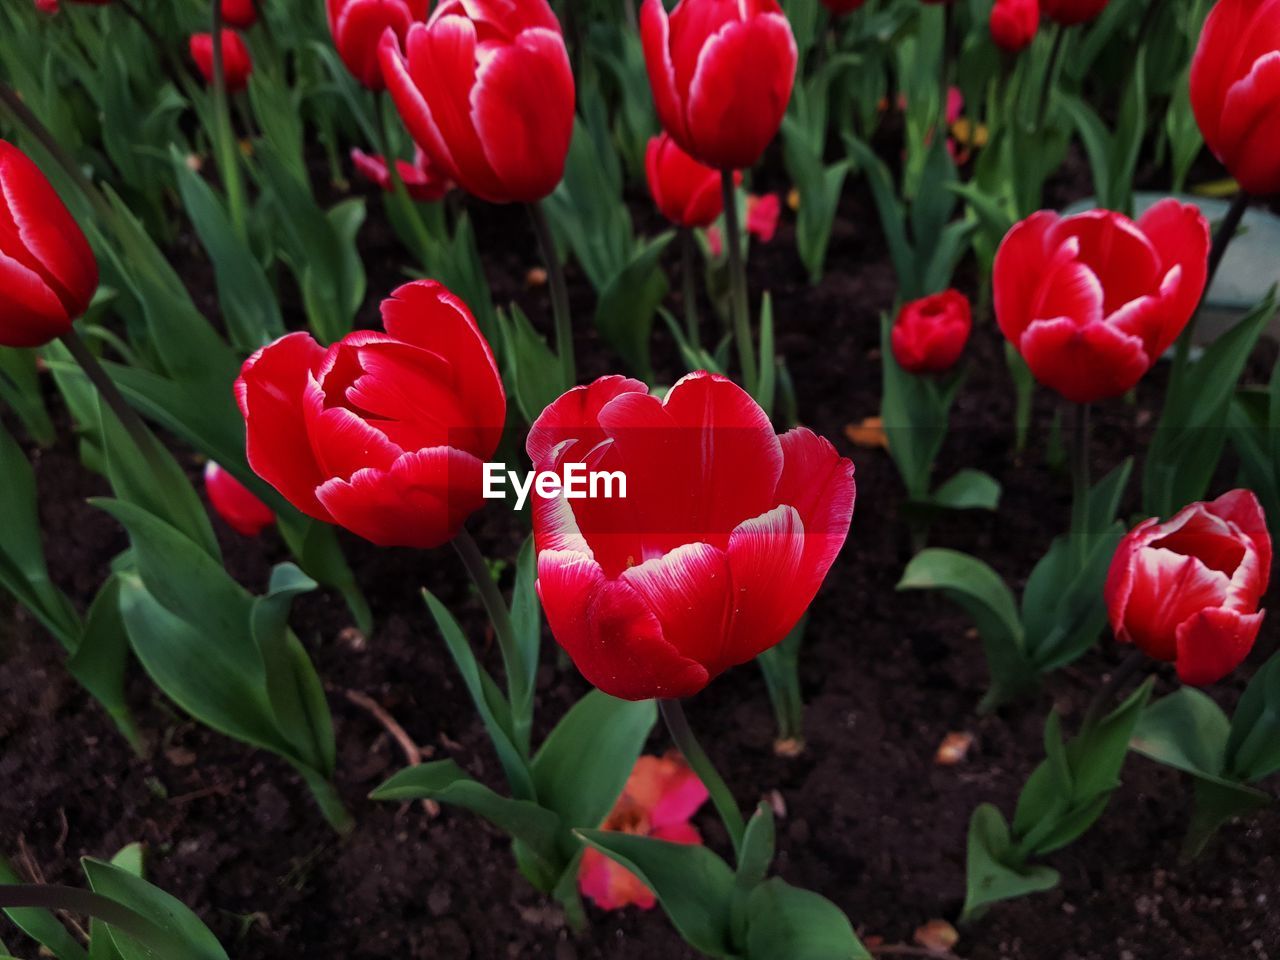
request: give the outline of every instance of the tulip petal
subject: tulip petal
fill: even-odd
[[[379,60],[387,90],[416,145],[425,151],[434,165],[440,169],[449,180],[459,182],[457,166],[450,150],[440,132],[427,101],[410,72],[407,53],[402,52],[400,43],[394,31],[389,30],[384,33],[378,49]],[[426,44],[425,25],[415,23],[405,35],[406,51],[419,50]]]
[[[1176,291],[1169,297],[1168,320],[1164,334],[1151,356],[1158,356],[1175,340],[1198,306],[1205,287],[1207,276],[1207,258],[1211,243],[1210,229],[1207,221],[1195,205],[1181,203],[1173,198],[1166,198],[1153,205],[1137,220],[1138,226],[1147,237],[1160,258],[1162,271],[1169,272],[1175,265],[1181,269]]]
[[[1060,220],[1050,229],[1047,240],[1051,248],[1059,247],[1070,239],[1077,241],[1076,259],[1088,267],[1095,276],[1102,292],[1102,312],[1110,314],[1132,300],[1152,292],[1163,273],[1159,255],[1147,236],[1128,218],[1108,210],[1089,210]],[[1070,314],[1041,311],[1037,316],[1048,317]]]
[[[1168,549],[1145,547],[1132,558],[1136,569],[1129,595],[1120,637],[1124,641],[1134,643],[1150,656],[1163,661],[1173,661],[1176,655],[1175,638],[1176,627],[1194,612],[1204,608],[1220,606],[1225,601],[1229,579],[1222,571],[1212,570],[1193,556],[1184,555]]]
[[[800,517],[806,538],[802,562],[805,590],[812,584],[811,598],[826,575],[847,538],[855,508],[856,488],[853,461],[840,456],[830,441],[815,434],[807,428],[796,427],[780,437],[785,464],[774,496],[779,503],[795,507]]]
[[[1141,340],[1105,323],[1091,323],[1081,327],[1070,319],[1060,318],[1034,322],[1022,336],[1019,349],[1036,379],[1073,402],[1084,403],[1120,396],[1133,387],[1149,369],[1151,362],[1145,351]]]
[[[690,543],[682,546],[659,558],[653,558],[626,570],[621,577],[646,601],[661,625],[663,637],[685,657],[703,664],[713,675],[727,635],[730,621],[733,585],[728,558],[722,551],[703,543]]]
[[[1252,649],[1264,616],[1263,612],[1246,615],[1234,610],[1210,607],[1197,612],[1177,627],[1176,669],[1180,680],[1185,684],[1201,686],[1213,683],[1221,679],[1242,663]]]
[[[331,514],[335,523],[382,547],[401,546],[429,549],[453,539],[467,517],[482,506],[482,463],[471,454],[444,446],[404,454],[387,469],[366,468],[357,471],[347,480],[335,478],[324,483],[316,492],[320,501]]]
[[[1248,73],[1229,88],[1223,106],[1218,132],[1221,160],[1246,192],[1261,195],[1273,193],[1280,189],[1280,107],[1280,50],[1272,50],[1257,59]]]
[[[553,635],[588,681],[606,693],[622,699],[678,698],[691,695],[702,689],[710,679],[706,668],[681,654],[663,637],[659,622],[643,598],[626,582],[606,580],[599,564],[584,555],[561,551],[544,551],[539,554],[537,589]]]
[[[805,530],[799,512],[792,506],[782,505],[759,517],[744,521],[732,534],[728,549],[734,603],[731,626],[715,660],[707,662],[713,676],[731,666],[747,661],[780,642],[799,619],[815,595],[823,577],[804,568]]]
[[[526,450],[535,468],[540,470],[551,469],[552,451],[567,440],[573,440],[589,448],[608,438],[599,422],[600,411],[608,402],[625,393],[648,394],[648,386],[637,380],[615,375],[598,378],[590,384],[573,387],[544,409],[530,428],[526,441]]]
[[[236,398],[246,425],[247,434],[246,449],[249,465],[298,509],[320,520],[332,522],[330,514],[316,498],[315,489],[329,477],[320,467],[311,449],[306,427],[303,396],[312,372],[327,352],[306,333],[296,332],[285,336],[258,351],[245,362],[235,385]]]
[[[1049,229],[1060,219],[1053,211],[1040,211],[1016,224],[1006,235],[996,253],[993,269],[993,284],[994,306],[998,325],[1006,338],[1017,346],[1028,326],[1037,318],[1033,310],[1048,258],[1046,240]]]
[[[677,88],[670,47],[670,22],[662,0],[644,0],[640,15],[641,36],[647,71],[658,117],[662,125],[678,143],[688,148],[689,138],[684,103]]]
[[[1247,489],[1235,489],[1221,495],[1209,504],[1213,512],[1235,526],[1252,541],[1255,550],[1258,555],[1262,584],[1259,595],[1263,593],[1270,574],[1272,562],[1272,543],[1264,512],[1256,494]]]
[[[4,290],[0,302],[0,345],[8,347],[33,347],[42,345],[70,329],[73,321],[56,294],[38,274],[20,262],[0,252],[0,290]]]

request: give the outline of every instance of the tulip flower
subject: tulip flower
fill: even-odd
[[[258,18],[257,0],[221,0],[221,11],[223,20],[228,26],[242,30],[246,30],[254,26]]]
[[[378,51],[388,89],[411,135],[440,171],[470,193],[495,203],[538,201],[551,193],[561,180],[574,124],[575,87],[560,25],[546,0],[443,0],[425,24],[413,24],[402,45],[393,31],[385,32]]]
[[[240,92],[247,88],[253,65],[248,48],[239,34],[232,30],[224,29],[221,36],[222,63],[226,89],[230,93]],[[206,82],[210,84],[214,83],[213,50],[212,34],[201,33],[191,36],[189,44],[190,54]]]
[[[291,333],[248,358],[234,387],[247,430],[247,453],[250,466],[298,509],[319,520],[340,525],[381,546],[435,547],[451,539],[482,501],[482,464],[495,451],[505,418],[505,395],[493,355],[465,304],[438,283],[424,280],[403,285],[381,304],[385,331],[357,331],[325,350],[306,333]]]
[[[377,49],[384,35],[389,29],[399,42],[404,39],[411,25],[424,19],[429,5],[428,0],[326,0],[327,18],[336,49],[345,66],[360,83],[371,90],[378,91],[384,89],[384,80]]]
[[[1266,195],[1280,191],[1280,136],[1276,135],[1280,112],[1280,18],[1274,5],[1253,0],[1221,0],[1213,5],[1204,24],[1192,62],[1190,78],[1190,97],[1196,119],[1206,143],[1247,194]]]
[[[1110,567],[1105,592],[1111,625],[1119,641],[1134,644],[1153,659],[1174,663],[1180,679],[1186,684],[1204,685],[1216,682],[1237,667],[1251,651],[1264,615],[1258,608],[1269,582],[1272,553],[1271,542],[1260,503],[1252,491],[1236,489],[1210,502],[1193,503],[1165,522],[1148,518],[1121,540]]]
[[[891,330],[891,345],[894,358],[903,369],[914,374],[941,373],[953,368],[962,352],[971,332],[971,309],[968,299],[958,291],[950,289],[944,292],[907,303],[901,308]]]
[[[702,843],[701,834],[689,821],[708,798],[708,789],[679,756],[658,757],[640,756],[622,792],[601,829],[649,837],[669,842],[695,845]],[[605,910],[618,910],[631,904],[647,911],[656,904],[655,896],[638,877],[594,848],[586,848],[579,872],[579,887],[583,895]]]
[[[1205,286],[1210,242],[1208,224],[1195,206],[1169,198],[1156,203],[1136,223],[1118,213],[1098,209],[1063,218],[1052,211],[1041,211],[1015,225],[1004,238],[995,258],[993,277],[995,313],[1002,332],[1018,350],[1038,380],[1073,402],[1084,403],[1119,396],[1134,386],[1179,335],[1197,307]]]
[[[668,134],[663,133],[650,139],[646,152],[646,173],[650,192],[661,213],[675,224],[688,228],[707,228],[718,218],[724,208],[719,171],[699,163],[682,150]]]
[[[1026,48],[1033,41],[1038,30],[1040,17],[1040,0],[997,0],[990,13],[989,26],[994,43],[1002,49],[1011,53],[1017,53]]]
[[[1071,26],[1083,23],[1096,18],[1107,6],[1110,0],[1040,0],[1040,6],[1043,13],[1062,26]]]
[[[789,24],[776,0],[680,0],[669,16],[661,0],[645,0],[641,12],[641,32],[647,69],[659,119],[668,133],[685,151],[704,164],[724,171],[754,166],[779,128],[791,96],[797,62],[797,46]]]
[[[271,509],[227,471],[213,461],[209,461],[204,472],[204,481],[206,493],[211,504],[220,517],[235,531],[245,536],[257,536],[276,519]]]
[[[748,235],[763,243],[771,241],[775,235],[781,212],[781,198],[775,194],[758,195],[750,193],[747,198],[746,207],[745,229]],[[724,254],[723,239],[719,227],[713,225],[707,229],[708,246],[712,257],[717,258]]]
[[[76,222],[36,164],[14,145],[0,139],[0,347],[38,347],[70,331],[74,321],[86,311],[98,285],[98,268],[92,250]]]
[[[748,661],[784,638],[811,602],[847,535],[856,499],[852,465],[825,440],[802,427],[777,437],[766,414],[742,388],[722,376],[701,372],[685,376],[659,401],[638,381],[612,376],[569,390],[543,412],[530,430],[526,448],[536,469],[561,474],[568,469],[624,473],[626,497],[576,499],[535,497],[533,513],[539,594],[553,634],[589,682],[613,696],[631,700],[688,697],[730,666]]]
[[[453,185],[432,166],[428,157],[420,148],[416,148],[414,163],[399,159],[395,160],[397,171],[410,197],[417,202],[434,202],[442,198]],[[375,184],[385,192],[392,192],[393,186],[389,169],[383,156],[368,154],[358,149],[352,149],[351,156],[354,167],[361,175]]]

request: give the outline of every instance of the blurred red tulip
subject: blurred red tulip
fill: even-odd
[[[210,502],[220,517],[235,531],[245,536],[256,536],[276,520],[271,509],[228,472],[213,461],[208,461],[204,474],[205,489]]]
[[[385,332],[357,331],[325,350],[306,333],[290,333],[247,359],[234,389],[247,429],[247,453],[250,466],[304,514],[342,526],[381,546],[435,547],[449,540],[482,502],[482,464],[496,448],[505,418],[505,392],[492,353],[465,304],[439,284],[425,279],[402,286],[381,304]]]
[[[989,25],[992,37],[996,45],[1007,51],[1015,53],[1025,49],[1033,41],[1038,29],[1040,17],[1040,0],[997,0],[990,13]]]
[[[326,0],[328,23],[339,56],[353,76],[363,85],[378,92],[384,88],[384,79],[378,55],[378,47],[385,32],[390,30],[400,42],[404,39],[411,25],[425,19],[430,0]]]
[[[92,251],[79,226],[34,162],[13,145],[0,139],[0,347],[32,347],[42,345],[66,333],[87,308],[98,286],[98,268]]]
[[[1136,223],[1119,213],[1098,209],[1063,218],[1052,211],[1041,211],[1015,225],[1004,238],[995,258],[993,277],[995,312],[1001,331],[1019,351],[1038,380],[1074,402],[1089,402],[1121,395],[1134,386],[1179,335],[1197,307],[1205,286],[1210,238],[1208,224],[1195,206],[1168,198],[1153,205]]]
[[[907,303],[900,310],[891,330],[891,347],[895,360],[906,371],[916,374],[945,372],[955,365],[965,347],[971,331],[971,309],[968,299],[958,291],[950,289],[944,292]]]
[[[568,391],[543,412],[530,430],[526,448],[536,469],[564,475],[567,469],[625,473],[625,497],[533,499],[539,594],[553,634],[591,684],[622,699],[675,698],[694,694],[725,669],[751,659],[781,641],[810,604],[847,535],[856,499],[852,465],[825,440],[802,427],[777,437],[767,415],[747,393],[727,378],[702,372],[683,377],[660,401],[642,383],[614,375]]]
[[[401,45],[390,30],[384,35],[379,51],[384,76],[399,112],[415,141],[428,153],[436,167],[470,193],[495,203],[538,201],[552,192],[561,180],[574,124],[575,87],[559,23],[545,0],[443,0],[426,24],[414,24]]]
[[[226,25],[237,29],[246,30],[255,25],[258,15],[256,0],[221,0],[221,9],[222,17]]]
[[[1186,684],[1203,685],[1215,682],[1237,667],[1251,651],[1264,615],[1258,608],[1268,584],[1273,551],[1262,508],[1252,491],[1236,489],[1210,502],[1193,503],[1162,524],[1156,517],[1143,522],[1121,540],[1111,565],[1105,591],[1111,624],[1120,642],[1133,643],[1153,659],[1175,663],[1179,678]]]
[[[776,0],[680,0],[669,16],[661,0],[645,0],[641,13],[641,32],[648,74],[660,122],[682,149],[704,164],[721,170],[746,168],[755,164],[778,130],[791,96],[797,61],[797,47],[791,28]]]
[[[747,201],[746,226],[747,232],[762,242],[769,242],[774,238],[781,213],[781,197],[777,194],[769,194],[761,195],[749,194]]]
[[[428,157],[420,148],[416,148],[414,164],[401,159],[396,160],[397,171],[411,198],[419,202],[433,202],[442,198],[452,186],[448,179],[432,166]],[[352,149],[351,156],[354,167],[362,176],[374,183],[384,191],[390,192],[393,188],[390,172],[383,156],[368,154],[358,149]]]
[[[253,65],[248,48],[239,34],[232,30],[224,29],[222,33],[222,60],[226,88],[229,93],[240,92],[247,88]],[[209,32],[192,35],[189,45],[190,54],[207,84],[213,84],[213,49],[212,36]]]
[[[844,15],[852,12],[860,8],[865,4],[866,0],[821,0],[828,11],[834,15]]]
[[[1095,18],[1107,7],[1109,0],[1040,0],[1040,6],[1043,13],[1056,22],[1064,26],[1070,26],[1082,23]]]
[[[705,228],[715,221],[723,210],[721,178],[719,171],[701,164],[685,153],[666,132],[650,139],[646,153],[646,171],[649,189],[661,213],[673,223],[688,228]]]
[[[1246,192],[1263,196],[1280,192],[1280,6],[1260,0],[1220,0],[1209,11],[1191,64],[1190,97],[1196,118],[1207,145]]]
[[[640,756],[622,792],[601,829],[649,837],[674,843],[702,844],[701,834],[689,821],[709,796],[707,789],[681,757]],[[643,882],[631,872],[593,848],[584,851],[578,877],[580,892],[602,910],[617,910],[632,904],[647,911],[656,904],[655,896]]]

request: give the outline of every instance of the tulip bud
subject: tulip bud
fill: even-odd
[[[971,307],[966,297],[952,288],[944,292],[905,304],[899,312],[891,331],[891,346],[894,357],[900,367],[913,374],[942,373],[954,367],[971,333]]]
[[[426,18],[429,0],[326,0],[328,24],[338,53],[345,66],[360,83],[371,90],[378,91],[384,89],[384,79],[378,57],[378,47],[384,33],[389,30],[402,42],[411,25]]]
[[[725,377],[701,372],[683,377],[659,401],[642,382],[610,376],[569,391],[544,410],[528,433],[527,450],[536,470],[564,475],[569,469],[624,473],[626,497],[547,498],[538,489],[533,511],[539,593],[552,633],[589,682],[613,696],[633,700],[691,696],[728,667],[748,661],[784,639],[811,602],[847,535],[856,499],[852,465],[827,441],[800,427],[778,437],[765,413],[747,393]]]
[[[989,25],[993,41],[1002,49],[1012,53],[1019,52],[1027,47],[1034,39],[1038,29],[1040,16],[1040,0],[997,0],[990,13]]]
[[[712,224],[723,210],[721,177],[719,172],[696,161],[680,148],[668,134],[663,133],[649,141],[646,153],[646,171],[649,188],[656,204],[663,215],[675,224],[688,228],[704,228]]]
[[[1272,547],[1262,508],[1252,491],[1236,489],[1212,501],[1192,504],[1164,523],[1155,518],[1144,521],[1121,540],[1111,564],[1105,590],[1109,619],[1119,641],[1134,644],[1153,659],[1175,663],[1181,681],[1198,686],[1215,682],[1237,667],[1251,651],[1264,615],[1258,608],[1269,581]]]
[[[0,139],[0,347],[36,347],[65,334],[88,307],[98,285],[98,267],[89,244],[65,205],[34,162],[13,145]]]
[[[1192,62],[1190,77],[1190,97],[1197,123],[1209,148],[1246,192],[1259,196],[1280,192],[1280,148],[1275,135],[1277,120],[1280,116],[1280,13],[1274,5],[1248,0],[1219,0],[1209,11]]]
[[[443,0],[425,24],[413,24],[401,45],[393,31],[385,32],[378,50],[384,77],[397,108],[415,142],[425,150],[436,167],[470,193],[495,203],[534,202],[548,196],[561,181],[574,124],[575,85],[559,23],[546,0]]]
[[[748,168],[757,162],[779,128],[791,96],[797,62],[797,47],[791,28],[776,0],[680,0],[669,16],[661,0],[645,0],[641,13],[641,31],[647,70],[659,118],[667,132],[686,152],[704,164],[720,170]]]
[[[240,35],[233,30],[223,29],[222,34],[222,61],[225,84],[228,93],[240,92],[247,88],[253,65],[249,50]],[[212,84],[214,79],[212,34],[201,33],[191,36],[189,46],[190,54],[207,84]]]
[[[221,0],[221,11],[224,22],[230,27],[242,30],[246,30],[254,26],[257,20],[258,13],[256,4],[257,0]]]
[[[1095,18],[1107,7],[1109,0],[1040,0],[1040,6],[1044,14],[1056,22],[1064,26],[1070,26],[1086,22]]]
[[[396,159],[396,169],[410,197],[417,202],[432,202],[440,200],[452,186],[446,177],[432,166],[429,159],[421,149],[416,148],[414,163]],[[353,149],[350,154],[356,171],[386,192],[392,191],[393,187],[389,169],[383,156],[368,154],[358,149]]]
[[[247,428],[247,456],[251,468],[301,511],[317,519],[344,527],[381,546],[435,547],[454,537],[467,517],[483,504],[482,464],[496,449],[505,419],[506,399],[493,354],[466,306],[439,283],[422,280],[401,286],[381,305],[385,331],[355,331],[326,350],[304,332],[288,334],[246,360],[234,389]]]
[[[227,471],[214,462],[209,460],[204,473],[205,490],[210,503],[221,518],[235,531],[245,536],[257,536],[276,519],[271,509]]]
[[[1152,206],[1136,222],[1111,211],[1093,210],[1064,218],[1051,211],[1041,211],[1015,225],[1004,238],[994,260],[993,281],[995,315],[1003,333],[1025,359],[1037,380],[1074,402],[1084,403],[1119,396],[1131,389],[1175,341],[1198,306],[1206,281],[1210,238],[1208,224],[1196,207],[1168,197]]]

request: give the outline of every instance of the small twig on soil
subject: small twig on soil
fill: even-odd
[[[175,804],[181,804],[214,795],[227,795],[231,790],[231,784],[214,784],[214,785],[170,798],[169,802]]]
[[[60,806],[58,811],[60,822],[60,833],[54,845],[54,849],[61,855],[64,851],[64,846],[69,834],[69,824],[65,809]]]
[[[410,766],[420,765],[425,757],[432,756],[435,750],[431,747],[420,747],[382,705],[365,694],[354,690],[345,690],[344,694],[347,700],[371,714],[384,728],[389,735],[396,741]],[[429,817],[433,818],[439,815],[440,807],[436,801],[429,799],[422,799],[422,807]]]
[[[17,842],[19,863],[33,884],[46,887],[47,883],[44,873],[27,847],[24,834],[19,834]],[[89,933],[74,916],[63,910],[58,910],[56,915],[86,943],[90,940]]]
[[[866,948],[874,956],[906,956],[930,958],[934,960],[962,960],[957,955],[945,950],[936,950],[928,948],[901,944],[874,946]]]

